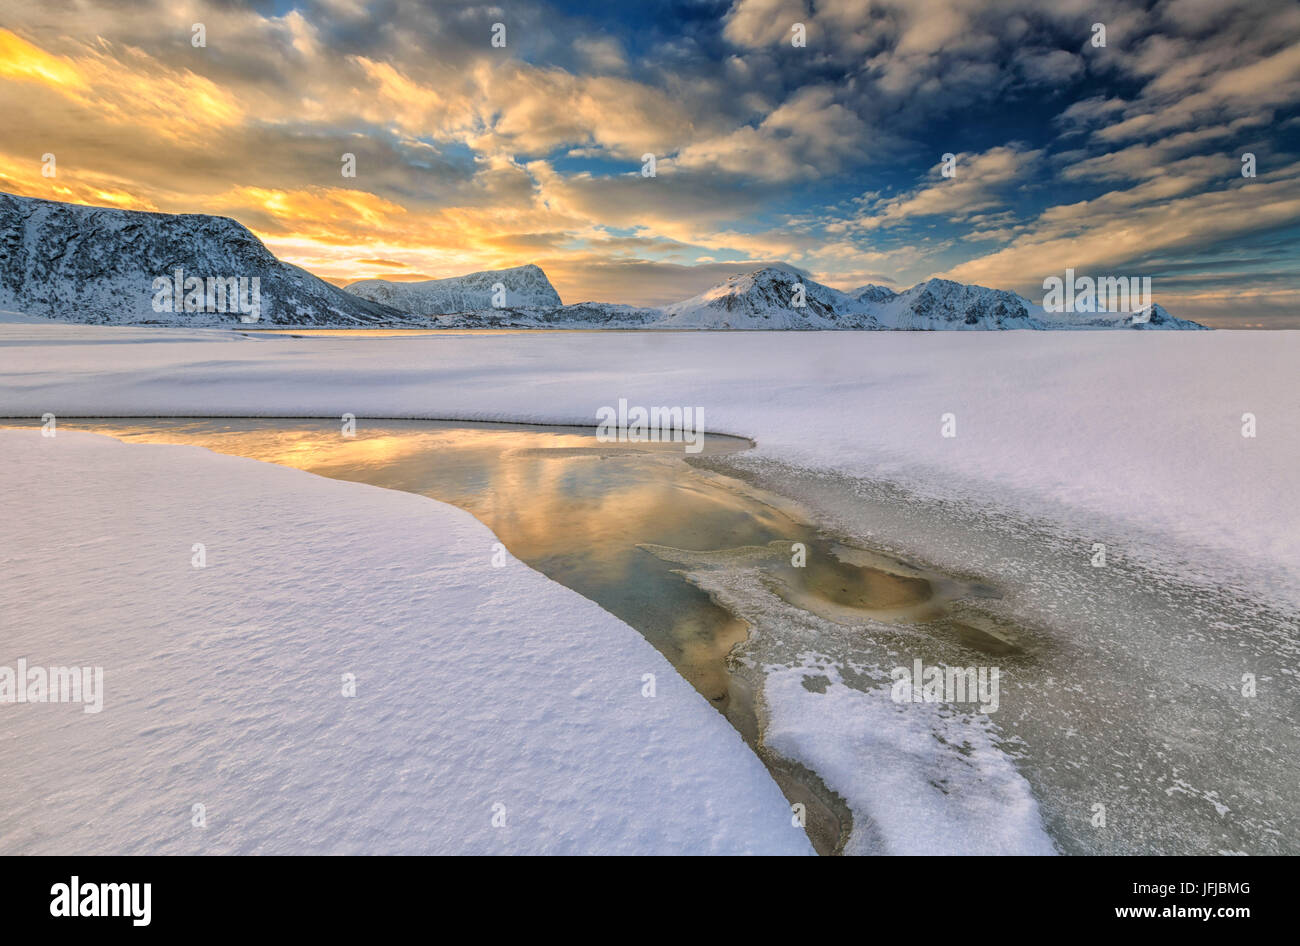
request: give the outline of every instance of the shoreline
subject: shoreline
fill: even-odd
[[[961,586],[937,572],[925,571],[864,549],[836,545],[844,536],[830,536],[796,499],[746,487],[743,479],[708,469],[711,462],[743,454],[747,440],[719,452],[716,439],[702,458],[676,455],[635,460],[640,465],[668,462],[709,484],[742,500],[739,508],[764,508],[784,538],[772,544],[777,548],[749,547],[694,553],[667,547],[639,545],[642,551],[668,562],[701,558],[718,563],[725,572],[734,556],[749,564],[760,564],[793,614],[815,618],[806,608],[833,619],[855,621],[870,615],[891,625],[944,616],[957,600],[981,589]],[[713,589],[693,579],[690,573],[676,572],[744,630],[745,636],[719,653],[717,662],[727,681],[724,697],[715,696],[716,682],[702,689],[700,684],[717,676],[707,665],[677,666],[677,672],[689,679],[745,739],[792,804],[805,805],[806,831],[820,853],[830,854],[863,844],[852,828],[859,816],[809,762],[788,749],[779,752],[765,736],[771,725],[772,709],[765,684],[768,673],[754,655],[761,652],[761,624]],[[476,512],[451,496],[384,482],[384,468],[346,472],[313,466],[255,439],[241,448],[239,440],[227,441],[181,426],[173,430],[157,426],[161,418],[88,418],[87,429],[115,436],[126,442],[170,442],[204,446],[211,450],[424,495]],[[297,449],[296,425],[257,417],[237,428],[255,436],[285,432],[285,445]],[[788,555],[788,542],[797,540],[809,543],[808,569],[774,568],[773,560]],[[427,429],[460,428],[480,429],[484,424],[441,425],[430,422],[405,421],[397,430],[408,429],[413,438]],[[576,456],[584,452],[565,447],[540,450],[513,448],[513,455]],[[609,609],[609,603],[541,567],[542,573]],[[837,603],[831,595],[834,585],[846,582],[859,590]],[[647,628],[623,615],[644,638],[655,640]],[[219,418],[217,428],[239,418]],[[479,517],[486,527],[493,528],[493,519]],[[712,547],[718,537],[705,539]],[[510,543],[513,554],[522,551]]]
[[[1027,757],[1053,829],[1077,850],[1204,850],[1221,817],[1244,817],[1266,850],[1290,843],[1292,796],[1272,787],[1275,818],[1240,779],[1188,778],[1207,746],[1214,770],[1249,772],[1274,787],[1296,774],[1271,758],[1296,757],[1293,716],[1295,621],[1287,597],[1300,602],[1294,505],[1282,500],[1294,475],[1292,435],[1275,410],[1290,397],[1286,370],[1300,333],[1218,333],[1106,335],[936,333],[738,334],[587,333],[401,340],[352,345],[323,339],[264,345],[201,331],[0,326],[0,405],[31,420],[53,407],[75,413],[140,417],[142,405],[164,404],[176,416],[453,417],[479,424],[590,425],[591,407],[625,396],[636,403],[705,405],[712,430],[749,432],[758,446],[732,469],[760,464],[769,490],[797,497],[840,535],[977,583],[1006,572],[1004,600],[980,600],[970,618],[934,630],[924,645],[966,661],[962,640],[998,639],[1006,627],[1025,629],[1012,660],[1044,669],[1052,687],[1072,687],[1079,707],[1134,751],[1108,755],[1097,737],[1081,752],[1062,744],[1061,760]],[[1120,798],[1140,833],[1129,842],[1085,829],[1087,799],[1071,771],[1078,757],[1103,766],[1160,764],[1152,789]],[[1072,729],[1064,690],[1028,701],[1044,715],[1000,713],[1018,753],[1017,729],[1038,745]],[[909,641],[887,626],[879,630],[884,667],[907,664]],[[1233,694],[1243,672],[1263,682],[1254,714],[1243,716]],[[1227,403],[1260,411],[1260,437],[1245,440]],[[961,436],[941,439],[939,416],[955,408]],[[1252,759],[1217,734],[1225,727],[1268,759]],[[1108,567],[1094,570],[1086,563],[1095,542],[1107,545]],[[1161,834],[1160,818],[1186,821],[1188,831]],[[770,601],[769,588],[745,588],[752,601]],[[1036,679],[1014,673],[1005,681],[1014,688]],[[606,365],[645,365],[630,374]]]
[[[889,486],[786,465],[750,453],[696,461],[803,503],[829,531],[970,581],[991,581],[1001,593],[977,601],[977,611],[997,629],[1015,628],[1019,653],[984,657],[1004,665],[1004,705],[998,716],[1007,749],[1033,788],[1049,833],[1065,853],[1213,853],[1234,848],[1209,839],[1234,837],[1250,853],[1296,853],[1300,837],[1294,813],[1299,805],[1295,706],[1300,704],[1300,688],[1290,668],[1300,659],[1300,613],[1242,597],[1242,592],[1152,571],[1149,562],[1113,557],[1107,569],[1093,569],[1070,537],[1004,518],[996,527],[971,507],[935,506]],[[1148,771],[1135,787],[1107,776],[1090,789],[1079,778],[1080,767],[1105,772],[1119,757]],[[1128,811],[1126,834],[1093,829],[1089,822],[1096,795]],[[1242,671],[1273,684],[1249,702],[1235,692]],[[928,642],[959,659],[973,641]],[[914,645],[895,641],[894,654]],[[760,659],[774,659],[758,644]],[[1229,814],[1238,825],[1228,835]]]
[[[1285,681],[1287,653],[1300,657],[1299,635],[1287,636],[1291,615],[1192,582],[1162,591],[1152,613],[1149,573],[1143,563],[1113,557],[1105,582],[1097,586],[1098,571],[1079,568],[1069,539],[1024,522],[988,521],[978,510],[908,497],[895,487],[782,464],[745,451],[686,458],[686,465],[758,490],[842,546],[835,555],[873,547],[873,562],[916,572],[911,562],[966,583],[968,601],[953,601],[952,618],[922,623],[922,630],[870,619],[847,634],[838,609],[809,613],[775,586],[746,580],[743,566],[683,573],[686,579],[749,629],[725,657],[730,682],[750,722],[737,723],[727,706],[715,704],[742,734],[770,731],[774,712],[762,683],[772,674],[810,665],[809,680],[840,673],[856,660],[861,666],[835,684],[868,695],[881,684],[890,659],[906,665],[919,646],[929,661],[1010,663],[1012,687],[1077,676],[1087,680],[1086,698],[1113,715],[1098,724],[1127,729],[1126,743],[1148,753],[1147,766],[1170,749],[1152,741],[1146,728],[1161,728],[1124,688],[1141,684],[1124,671],[1125,661],[1146,666],[1180,622],[1213,621],[1236,629],[1228,638],[1243,646],[1254,639],[1268,678]],[[1073,853],[1133,853],[1136,847],[1080,829],[1080,791],[1063,770],[1076,766],[1075,751],[1056,744],[1053,726],[1071,718],[1076,699],[1055,691],[1029,699],[1005,733],[983,720],[959,730],[983,745],[1001,746],[1018,770],[1025,769],[1053,838]],[[750,736],[748,740],[788,795],[802,791],[818,803],[812,827],[823,853],[845,847],[845,831],[856,823],[864,836],[872,816],[846,803],[853,787],[825,782],[828,761],[801,756],[801,740],[784,741],[780,751]],[[1203,838],[1233,793],[1216,784],[1198,786],[1182,776],[1197,754],[1190,744],[1179,753],[1184,763],[1156,776],[1162,790],[1191,800],[1183,818],[1199,825],[1187,836],[1146,836],[1142,845],[1169,844],[1174,852],[1204,853]],[[772,607],[811,627],[803,643],[823,645],[801,655],[799,648],[769,646],[763,619]],[[1174,606],[1174,618],[1142,640],[1148,651],[1106,631],[1106,625],[1135,628]],[[1238,759],[1232,784],[1241,786],[1251,771],[1268,785],[1286,784],[1287,768]],[[1255,812],[1249,822],[1269,853],[1285,850],[1287,830]],[[1223,730],[1231,718],[1182,701],[1171,704],[1183,723],[1199,714],[1210,731]],[[1214,685],[1213,676],[1198,680],[1194,674],[1223,663],[1191,652],[1174,670],[1189,672],[1201,687]],[[1149,793],[1125,800],[1144,809],[1146,822],[1160,822],[1161,810]],[[1074,620],[1063,620],[1059,600],[1062,593],[1075,596]],[[1104,738],[1084,754],[1104,766],[1107,756]],[[1266,707],[1287,696],[1286,686],[1269,694]],[[1017,563],[1009,581],[1000,578],[1008,563]],[[1267,727],[1252,739],[1269,746]],[[952,721],[930,720],[934,726],[952,727]],[[1014,781],[1002,770],[994,782]],[[1231,759],[1231,746],[1214,746]],[[1214,640],[1196,642],[1204,653]],[[876,671],[861,674],[874,659]],[[1065,588],[1050,579],[1067,577]]]

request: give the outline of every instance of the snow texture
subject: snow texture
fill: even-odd
[[[0,604],[6,622],[1,665],[104,667],[103,710],[89,715],[76,703],[1,704],[0,854],[716,853],[812,853],[777,786],[737,733],[637,633],[592,603],[512,559],[492,567],[494,536],[467,513],[416,495],[347,483],[191,447],[132,444],[85,433],[0,430],[0,555],[6,574]],[[193,543],[205,544],[206,568],[192,565]],[[642,696],[644,674],[655,674],[657,695]],[[343,696],[343,674],[355,674],[355,697]],[[207,826],[194,826],[198,804]]]
[[[773,749],[808,765],[851,806],[855,827],[844,854],[941,855],[1049,855],[1055,853],[1029,786],[997,742],[997,734],[987,716],[962,713],[943,703],[918,704],[894,702],[888,686],[864,692],[844,685],[835,666],[812,660],[797,668],[770,668],[764,680],[764,693],[771,715],[763,741]],[[806,680],[820,676],[819,685],[805,685]]]

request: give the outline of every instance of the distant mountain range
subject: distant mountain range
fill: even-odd
[[[720,330],[1049,330],[1115,328],[1156,329],[1202,329],[1198,323],[1175,318],[1155,303],[1131,313],[1048,314],[1016,293],[932,278],[900,293],[872,284],[846,292],[827,287],[786,268],[768,267],[736,275],[697,296],[660,308],[642,308],[607,303],[553,304],[511,304],[454,311],[437,301],[459,296],[461,280],[505,286],[508,298],[521,299],[556,294],[540,268],[529,266],[456,278],[409,284],[371,279],[346,287],[366,298],[431,317],[436,324],[452,328],[501,327],[526,328],[638,328]],[[407,302],[397,291],[406,284],[418,287]]]
[[[933,278],[902,292],[871,284],[846,292],[821,285],[791,269],[769,267],[737,274],[704,293],[658,309],[596,302],[564,305],[543,271],[536,264],[417,283],[367,279],[340,289],[274,256],[249,230],[230,218],[196,214],[162,214],[83,206],[0,193],[0,308],[77,323],[201,325],[256,324],[342,327],[758,329],[773,330],[963,330],[1136,328],[1141,329],[1202,329],[1197,323],[1175,318],[1155,303],[1135,313],[1048,314],[1015,293]],[[253,277],[260,298],[257,307],[228,305],[238,279],[245,303]]]
[[[882,286],[869,285],[844,293],[780,268],[767,268],[733,277],[709,291],[665,308],[664,326],[690,328],[798,329],[803,328],[876,330],[1041,329],[1052,327],[1041,319],[1031,316],[1029,304],[1014,293],[932,279],[899,293]]]

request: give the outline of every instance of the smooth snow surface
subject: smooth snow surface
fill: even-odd
[[[103,666],[103,711],[87,715],[79,704],[1,705],[0,854],[277,853],[811,853],[771,777],[735,731],[638,634],[592,603],[508,557],[504,568],[491,566],[495,537],[467,513],[418,496],[339,481],[191,447],[131,444],[87,433],[0,430],[0,561],[5,562],[3,666]],[[98,349],[102,360],[159,351],[146,346]],[[206,568],[192,566],[194,543],[205,545]],[[655,674],[657,696],[642,696],[644,674]],[[343,696],[343,674],[355,674],[356,696]],[[207,827],[194,827],[195,805],[203,805]],[[183,345],[192,354],[224,346]]]

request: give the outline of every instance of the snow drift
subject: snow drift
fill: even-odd
[[[33,431],[0,430],[0,512],[7,579],[0,593],[7,648],[0,664],[92,665],[103,668],[103,712],[52,703],[3,706],[7,776],[0,780],[0,851],[10,854],[812,854],[778,787],[742,739],[646,640],[601,608],[514,560],[492,567],[493,534],[468,513],[421,496],[349,483],[191,447],[136,444],[60,429],[52,439]],[[205,544],[205,568],[193,567],[192,544]],[[647,672],[658,680],[653,699],[642,695]],[[32,594],[46,582],[58,595]]]

